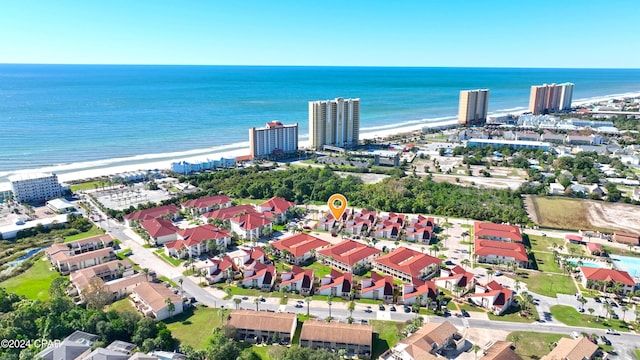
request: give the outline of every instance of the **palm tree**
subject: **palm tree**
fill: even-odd
[[[260,299],[256,297],[254,300],[254,304],[256,305],[256,311],[260,311],[259,310]]]
[[[169,317],[173,317],[172,316],[175,310],[175,305],[172,301],[171,298],[167,297],[164,302],[167,304],[167,309],[169,313]]]
[[[348,310],[350,315],[348,316],[351,317],[352,317],[352,314],[355,309],[355,303],[352,301],[351,301],[348,306]]]
[[[232,293],[232,288],[229,286],[227,286],[224,290],[227,295],[227,297],[231,297]]]
[[[331,295],[329,295],[327,299],[327,303],[329,307],[329,318],[331,318],[332,317],[331,312],[332,300],[333,296]]]
[[[150,272],[149,268],[143,268],[142,271],[145,276],[145,280],[148,281],[149,272]]]
[[[514,346],[518,347],[517,346],[518,341],[519,343],[520,338],[518,334],[513,334],[511,337],[511,341],[513,342]]]
[[[474,344],[471,349],[474,353],[475,360],[477,360],[477,354],[481,348],[476,344]]]
[[[630,309],[629,308],[627,305],[623,305],[620,309],[623,313],[623,317],[622,319],[623,323],[625,320],[625,316],[626,312]]]
[[[514,288],[517,291],[515,292],[519,292],[520,289],[521,291],[521,285],[520,281],[516,279],[515,281]]]
[[[233,299],[233,300],[235,304],[236,310],[240,309],[239,308],[239,304],[240,305],[242,301],[241,298],[237,298],[237,297]]]
[[[487,271],[487,275],[490,282],[492,277],[495,273],[495,271],[493,269],[488,269]]]
[[[593,314],[595,311],[595,309],[593,308],[588,308],[587,311],[591,314],[589,315],[593,316]]]
[[[220,316],[221,320],[221,324],[224,325],[224,320],[225,312],[224,308],[220,308],[218,311],[218,315]]]
[[[311,297],[305,297],[305,299],[304,300],[307,305],[307,314],[305,315],[309,316],[310,304],[310,303],[312,299]]]
[[[582,296],[578,299],[578,303],[579,301],[582,305],[583,308],[584,306],[587,302],[587,300],[583,297]]]
[[[182,295],[183,292],[183,281],[184,281],[182,277],[178,279],[178,281],[180,285],[180,291]]]
[[[470,268],[471,266],[471,261],[468,259],[464,259],[461,261],[461,265],[465,267]]]

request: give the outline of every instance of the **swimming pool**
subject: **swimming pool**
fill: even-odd
[[[604,264],[600,263],[586,261],[582,261],[582,265],[581,266],[597,268],[605,268],[606,266]],[[578,266],[578,261],[569,261],[570,264]]]
[[[626,271],[632,276],[640,276],[640,258],[624,256],[611,255],[610,257],[612,258],[614,267],[619,270]]]

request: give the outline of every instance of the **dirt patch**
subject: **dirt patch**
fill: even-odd
[[[536,206],[532,196],[530,195],[525,195],[524,198],[524,205],[528,215],[532,222],[539,224],[539,218],[536,210]]]
[[[586,207],[588,220],[593,225],[597,227],[610,228],[617,230],[625,231],[635,233],[640,233],[640,206],[636,206],[627,204],[609,203],[590,201]]]

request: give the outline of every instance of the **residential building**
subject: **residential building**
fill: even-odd
[[[61,343],[49,345],[47,348],[35,355],[36,359],[48,360],[75,359],[87,351],[91,351],[92,345],[96,343],[100,338],[100,336],[80,331],[75,331],[64,339]]]
[[[314,227],[319,230],[326,231],[331,231],[336,223],[336,221],[333,216],[333,215],[330,214],[320,219],[316,225]]]
[[[315,293],[318,295],[331,296],[336,296],[344,298],[348,298],[354,286],[353,281],[352,274],[348,273],[342,273],[333,269],[332,268],[330,274],[323,276],[320,280],[320,284]]]
[[[268,259],[265,252],[263,248],[259,246],[253,247],[240,246],[237,250],[227,253],[229,257],[233,262],[236,267],[243,269],[248,268],[252,268],[256,263],[260,263],[264,264]]]
[[[90,279],[97,278],[105,282],[133,275],[134,271],[130,262],[122,260],[114,260],[108,262],[75,271],[70,274],[70,283],[75,287],[77,294],[82,294],[82,290],[89,285]]]
[[[177,235],[177,240],[165,244],[165,253],[169,256],[179,258],[198,257],[216,248],[227,248],[231,241],[231,236],[228,230],[218,228],[211,224],[204,225],[179,231]]]
[[[116,257],[113,247],[107,247],[92,251],[76,254],[72,251],[60,251],[51,256],[50,261],[53,266],[63,275],[67,275],[71,272],[111,261],[115,259]]]
[[[495,281],[492,281],[485,285],[476,284],[475,293],[468,297],[471,302],[492,312],[496,315],[501,315],[511,307],[514,303],[514,292],[504,287]]]
[[[255,209],[252,205],[244,204],[245,205],[240,205],[226,208],[222,208],[202,214],[206,222],[210,219],[230,220],[235,217],[246,214],[252,213],[256,213]]]
[[[415,279],[409,283],[402,284],[402,303],[406,305],[411,305],[418,302],[422,306],[434,307],[439,292],[434,281],[422,281],[418,279]]]
[[[640,245],[640,235],[632,233],[616,232],[615,231],[613,238],[614,242],[621,243],[636,246]]]
[[[139,285],[135,288],[130,296],[136,307],[143,315],[160,321],[183,312],[183,303],[182,299],[161,283],[152,283],[146,282]],[[174,308],[172,312],[169,308],[168,302],[172,303]]]
[[[174,225],[172,221],[167,219],[159,218],[152,218],[141,222],[140,225],[149,235],[149,242],[154,244],[157,246],[173,241],[177,240],[177,234],[180,229]]]
[[[360,99],[349,99],[337,98],[333,100],[316,101],[309,102],[309,148],[313,149],[320,150],[326,145],[340,147],[353,147],[358,145],[359,140],[360,118]]]
[[[442,269],[439,278],[434,279],[436,286],[446,289],[460,296],[464,295],[467,291],[473,291],[476,281],[473,273],[467,271],[460,266],[456,266],[452,268]],[[459,288],[459,291],[455,290]]]
[[[517,267],[527,268],[529,261],[528,255],[526,249],[522,243],[512,243],[499,241],[475,239],[475,249],[476,261],[479,263],[506,264],[514,262],[519,266]]]
[[[363,324],[353,324],[334,322],[329,322],[313,319],[303,322],[300,338],[300,346],[315,349],[322,349],[336,352],[340,350],[346,350],[348,357],[369,358],[372,352],[373,330],[371,325]]]
[[[480,89],[478,90],[466,90],[460,91],[460,95],[458,117],[458,124],[462,125],[473,126],[477,125],[481,126],[486,123],[489,97],[489,89]]]
[[[76,358],[75,360],[130,360],[130,354],[129,354],[114,350],[102,348],[98,348],[92,351],[88,350],[82,355]]]
[[[474,139],[467,140],[467,147],[475,147],[473,146],[484,147],[491,146],[495,147],[499,147],[503,146],[512,148],[513,149],[537,149],[547,151],[552,148],[552,144],[548,142],[532,141],[509,140],[493,139]]]
[[[466,341],[453,324],[448,321],[441,323],[427,323],[417,331],[401,341],[386,354],[381,358],[393,360],[426,360],[439,358],[441,353],[447,348],[452,347],[460,351],[465,345]]]
[[[252,343],[281,342],[289,344],[293,338],[295,330],[297,326],[297,318],[295,314],[270,312],[263,312],[247,310],[234,310],[229,314],[226,324],[236,329],[239,339],[243,341]]]
[[[232,259],[228,256],[225,256],[221,258],[211,258],[197,264],[196,266],[200,271],[204,271],[205,277],[210,284],[217,283],[235,278],[235,273],[239,271],[238,267],[234,263]]]
[[[262,128],[256,128],[254,127],[249,129],[249,135],[250,155],[255,158],[261,158],[284,154],[296,153],[298,149],[298,124],[290,125],[284,125],[279,121],[271,121]]]
[[[434,226],[434,217],[425,217],[419,214],[418,217],[414,219],[411,219],[410,223],[406,225],[405,232],[405,239],[408,241],[420,242],[425,243],[430,243],[432,237]]]
[[[398,238],[402,229],[402,224],[389,221],[381,221],[375,225],[375,230],[374,228],[371,235],[377,238],[382,238],[394,240]]]
[[[182,210],[186,211],[194,215],[198,215],[202,214],[221,208],[226,208],[231,207],[231,199],[226,195],[217,195],[208,197],[195,199],[184,202],[181,205]]]
[[[284,252],[288,258],[288,261],[292,264],[300,265],[307,262],[315,257],[316,252],[331,244],[325,241],[305,233],[299,233],[274,242],[271,245],[282,254]]]
[[[270,291],[273,287],[275,283],[276,277],[276,268],[272,265],[268,265],[257,263],[253,268],[244,270],[244,277],[240,282],[240,286],[245,287],[257,288],[263,291]]]
[[[565,194],[565,190],[564,186],[559,183],[550,183],[549,186],[549,194],[552,195],[563,195]]]
[[[375,272],[371,272],[371,278],[363,278],[361,281],[361,287],[359,297],[363,299],[384,300],[385,302],[389,302],[393,301],[394,290],[393,277],[388,275],[386,276],[382,276]]]
[[[163,217],[172,220],[177,220],[179,216],[180,212],[180,208],[174,205],[167,205],[138,211],[128,214],[124,216],[125,224],[130,227],[134,227],[135,226],[143,221],[148,220],[155,218]]]
[[[62,188],[59,182],[56,174],[50,173],[30,173],[28,174],[20,174],[9,177],[13,194],[14,200],[20,203],[42,203],[48,200],[62,196]]]
[[[390,275],[404,282],[410,282],[415,278],[430,278],[439,272],[441,259],[436,258],[405,247],[399,247],[390,253],[376,258],[373,262],[373,268],[385,274]]]
[[[257,240],[266,233],[264,232],[272,229],[272,222],[264,214],[254,213],[249,213],[232,218],[230,221],[231,230],[237,234],[240,238],[248,240]]]
[[[55,243],[45,250],[45,254],[50,262],[54,255],[60,252],[65,252],[70,256],[105,248],[115,246],[115,241],[109,234],[105,234],[103,235],[98,235],[74,241],[63,243]]]
[[[306,296],[311,294],[313,288],[314,278],[314,271],[310,269],[303,269],[300,267],[294,265],[290,271],[282,272],[281,275],[281,282],[279,286],[280,289],[285,289],[291,292],[299,293]]]
[[[286,199],[278,197],[273,197],[258,206],[258,211],[265,212],[270,212],[274,214],[277,222],[281,223],[285,221],[288,214],[290,214],[295,208],[295,203],[286,200]]]
[[[481,360],[524,360],[514,351],[514,347],[512,342],[499,340],[494,342],[493,342],[491,346],[483,350],[484,356],[479,359]]]
[[[550,353],[542,357],[541,360],[590,360],[594,359],[598,350],[598,346],[585,337],[581,337],[577,339],[561,338],[557,343]]]
[[[381,251],[375,248],[353,240],[347,239],[339,243],[317,251],[316,255],[319,260],[332,267],[347,272],[353,273],[354,269],[362,271],[370,267],[373,260],[380,255]]]
[[[619,270],[581,266],[580,269],[581,283],[586,288],[598,288],[604,291],[602,284],[611,291],[612,284],[619,283],[622,285],[621,290],[621,294],[626,294],[629,292],[633,292],[636,286],[636,283],[634,279],[628,272]]]
[[[529,111],[534,115],[544,114],[567,110],[571,110],[571,106],[574,84],[570,83],[565,83],[563,84],[551,84],[535,85],[531,87],[529,107]]]
[[[519,227],[511,225],[482,222],[476,222],[474,224],[474,235],[475,239],[522,243],[522,236]]]
[[[63,198],[56,198],[46,202],[46,206],[55,213],[62,214],[74,212],[77,210],[74,204],[70,202]]]

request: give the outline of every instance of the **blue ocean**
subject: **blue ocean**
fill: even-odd
[[[459,91],[463,89],[490,88],[489,112],[523,110],[528,104],[530,86],[534,84],[575,82],[574,100],[606,95],[640,91],[640,69],[561,69],[330,67],[201,66],[57,65],[18,65],[0,64],[0,180],[13,170],[42,168],[46,166],[120,158],[133,161],[149,154],[171,153],[245,143],[248,139],[248,128],[263,126],[266,122],[277,119],[287,123],[299,122],[302,140],[306,138],[308,127],[308,101],[344,97],[361,98],[361,131],[401,126],[408,123],[453,119],[457,112]]]

